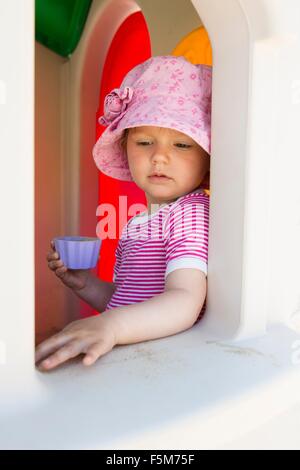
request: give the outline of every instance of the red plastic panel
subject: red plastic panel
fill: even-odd
[[[96,118],[96,140],[101,135],[105,128],[98,123],[98,119],[103,113],[103,102],[106,94],[110,92],[113,88],[120,86],[124,77],[131,68],[147,59],[151,56],[151,47],[150,38],[145,18],[141,12],[136,12],[128,17],[119,28],[114,37],[108,52],[103,71],[100,87],[99,107]],[[109,239],[103,240],[101,249],[100,258],[98,265],[98,276],[105,281],[112,282],[113,278],[113,269],[115,261],[115,254],[120,232],[125,224],[130,218],[127,213],[127,219],[119,222],[119,196],[127,196],[127,207],[135,203],[142,203],[146,205],[146,198],[144,192],[133,182],[124,182],[107,176],[99,171],[99,204],[104,203],[112,204],[116,211],[116,239]],[[88,311],[83,305],[81,308],[81,316],[86,316]],[[99,216],[98,219],[103,218]]]

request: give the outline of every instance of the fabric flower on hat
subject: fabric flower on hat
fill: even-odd
[[[133,88],[126,86],[124,89],[118,88],[113,89],[110,93],[106,95],[104,102],[104,115],[99,118],[98,122],[103,125],[106,126],[110,124],[126,110],[128,104],[131,100],[133,95]]]

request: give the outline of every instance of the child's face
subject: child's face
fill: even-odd
[[[172,202],[181,196],[189,193],[199,186],[207,173],[209,169],[210,159],[209,155],[191,138],[185,134],[172,129],[152,126],[142,126],[130,129],[129,130],[127,142],[127,152],[129,168],[133,179],[138,186],[145,191],[148,204],[159,204]],[[149,176],[155,172],[166,175],[168,178],[160,180],[151,178]]]

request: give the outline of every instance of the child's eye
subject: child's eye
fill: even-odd
[[[182,143],[176,143],[175,146],[179,147],[177,148],[188,149],[192,147],[192,145],[183,143]],[[151,145],[151,141],[140,141],[136,142],[137,145],[146,146]]]
[[[138,144],[136,145],[147,145],[152,143],[148,141],[140,141],[136,143]]]
[[[191,147],[191,145],[182,143],[177,143],[176,146],[180,148],[187,149]]]

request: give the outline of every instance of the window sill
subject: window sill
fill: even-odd
[[[37,379],[49,394],[46,402],[29,411],[24,408],[24,413],[9,415],[2,422],[0,437],[3,448],[10,449],[154,449],[194,449],[217,448],[263,426],[269,420],[290,409],[300,401],[299,392],[300,387],[299,366],[292,363],[293,344],[300,336],[283,325],[273,327],[265,336],[237,343],[219,342],[204,336],[200,323],[191,329],[168,338],[131,345],[117,347],[90,367],[82,366],[80,357],[48,373],[36,372]],[[289,429],[282,429],[282,434],[288,443]]]

